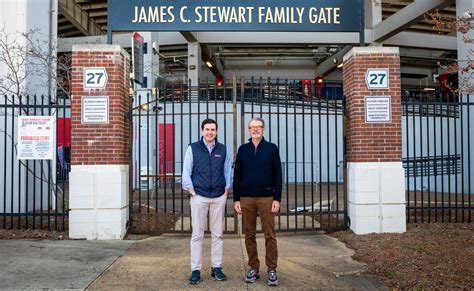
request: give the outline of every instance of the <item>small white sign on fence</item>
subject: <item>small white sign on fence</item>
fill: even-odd
[[[18,159],[33,160],[53,160],[54,142],[54,130],[55,128],[52,116],[18,116]]]

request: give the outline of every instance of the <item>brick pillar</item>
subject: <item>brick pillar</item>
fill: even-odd
[[[69,199],[69,236],[73,238],[100,239],[121,239],[125,235],[128,216],[128,184],[130,144],[129,139],[129,124],[127,118],[129,107],[129,70],[130,58],[127,52],[117,45],[98,45],[74,45],[72,55],[72,87],[71,141],[72,145]],[[106,74],[99,77],[101,81],[107,80],[104,88],[88,88],[101,86],[98,75],[84,74],[94,72],[102,73],[105,68]]]
[[[405,180],[402,162],[401,89],[399,48],[386,47],[355,47],[344,56],[343,76],[344,92],[346,99],[346,153],[348,177],[348,213],[350,220],[350,228],[357,234],[392,232],[404,232],[406,228],[405,207]],[[366,79],[368,69],[388,69],[389,76],[387,88],[379,89],[370,89]],[[373,80],[375,76],[367,78],[377,84],[381,79]],[[380,113],[374,112],[380,110]]]

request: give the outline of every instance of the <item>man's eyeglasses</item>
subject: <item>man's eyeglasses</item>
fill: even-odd
[[[249,129],[258,129],[259,130],[265,128],[262,126],[249,126]]]

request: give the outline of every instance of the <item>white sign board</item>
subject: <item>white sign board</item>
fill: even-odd
[[[103,89],[107,86],[108,76],[106,70],[104,67],[85,67],[84,70],[83,81],[83,85],[84,89]]]
[[[390,123],[392,118],[391,107],[391,96],[365,96],[365,123]]]
[[[81,122],[84,124],[101,124],[109,122],[109,96],[82,96],[82,107]]]
[[[368,89],[389,89],[389,70],[387,69],[370,69],[370,67],[367,71],[365,78],[366,84]]]
[[[54,130],[55,128],[52,116],[18,116],[18,159],[33,160],[53,160],[54,142]]]

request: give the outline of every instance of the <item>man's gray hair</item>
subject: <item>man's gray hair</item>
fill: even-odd
[[[265,127],[265,122],[263,118],[252,118],[249,123],[249,127],[250,127],[250,123],[253,121],[258,121],[262,123],[263,127]]]

